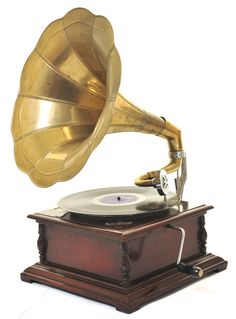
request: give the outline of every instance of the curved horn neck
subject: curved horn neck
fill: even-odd
[[[168,143],[170,154],[171,159],[169,163],[163,168],[167,173],[171,173],[178,170],[181,165],[182,159],[171,155],[172,154],[183,151],[182,147],[181,132],[180,130],[162,117],[158,117],[139,108],[124,98],[122,95],[118,94],[114,106],[114,112],[111,125],[107,133],[128,132],[139,132],[143,133],[156,135],[166,139]],[[139,177],[135,181],[136,186],[152,186],[153,184],[152,180],[159,177],[159,171],[153,171],[145,174]]]

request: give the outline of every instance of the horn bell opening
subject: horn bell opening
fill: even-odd
[[[80,171],[87,161],[91,153],[101,141],[108,130],[112,120],[114,104],[119,88],[121,73],[121,64],[118,52],[114,44],[114,38],[111,25],[105,17],[93,15],[89,10],[78,8],[69,12],[62,18],[51,23],[42,34],[34,50],[26,62],[22,72],[19,92],[15,105],[12,124],[12,133],[15,145],[14,149],[17,166],[23,171],[29,175],[31,179],[37,186],[48,187],[59,181],[65,181],[71,179]]]

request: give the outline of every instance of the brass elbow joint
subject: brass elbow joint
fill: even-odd
[[[168,174],[177,171],[180,167],[182,163],[182,160],[185,156],[185,152],[183,151],[181,135],[181,130],[179,129],[162,117],[165,123],[164,127],[161,132],[158,136],[165,138],[168,142],[170,161],[167,165],[159,170],[155,171],[148,172],[145,174],[135,179],[135,184],[138,186],[153,186],[153,180],[155,179],[156,182],[160,181],[160,172],[163,170],[167,172]]]

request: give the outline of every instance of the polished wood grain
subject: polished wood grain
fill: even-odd
[[[37,282],[63,290],[105,303],[114,306],[118,310],[127,313],[131,313],[137,310],[142,306],[161,297],[169,294],[175,291],[199,280],[194,278],[189,275],[177,272],[176,267],[173,267],[160,273],[144,279],[129,287],[121,286],[113,284],[98,277],[94,277],[83,274],[80,274],[57,267],[48,266],[38,263],[26,269],[21,275],[22,280],[30,283]],[[227,262],[221,258],[211,254],[207,254],[192,260],[188,262],[193,265],[198,265],[204,270],[204,277],[210,274],[224,270],[227,266]]]
[[[54,214],[58,209],[30,215],[29,218],[34,219],[39,223],[39,235],[38,246],[40,262],[26,269],[21,275],[22,280],[29,282],[37,282],[48,285],[113,305],[119,310],[129,313],[137,309],[142,305],[197,280],[195,278],[177,271],[176,262],[180,240],[179,233],[168,227],[168,225],[183,227],[186,232],[186,239],[183,252],[183,261],[189,264],[201,267],[204,271],[204,275],[225,269],[228,264],[222,258],[206,253],[206,241],[207,235],[205,227],[205,213],[213,207],[205,205],[196,206],[183,201],[179,206],[174,208],[163,214],[155,214],[142,219],[118,220],[109,221],[102,219],[77,218],[76,220],[65,211],[59,209],[60,215]]]

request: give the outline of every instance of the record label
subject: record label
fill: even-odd
[[[139,203],[145,200],[145,196],[141,195],[142,194],[130,193],[114,193],[112,194],[99,196],[92,199],[92,203],[99,205],[110,206],[121,206],[135,204]]]

